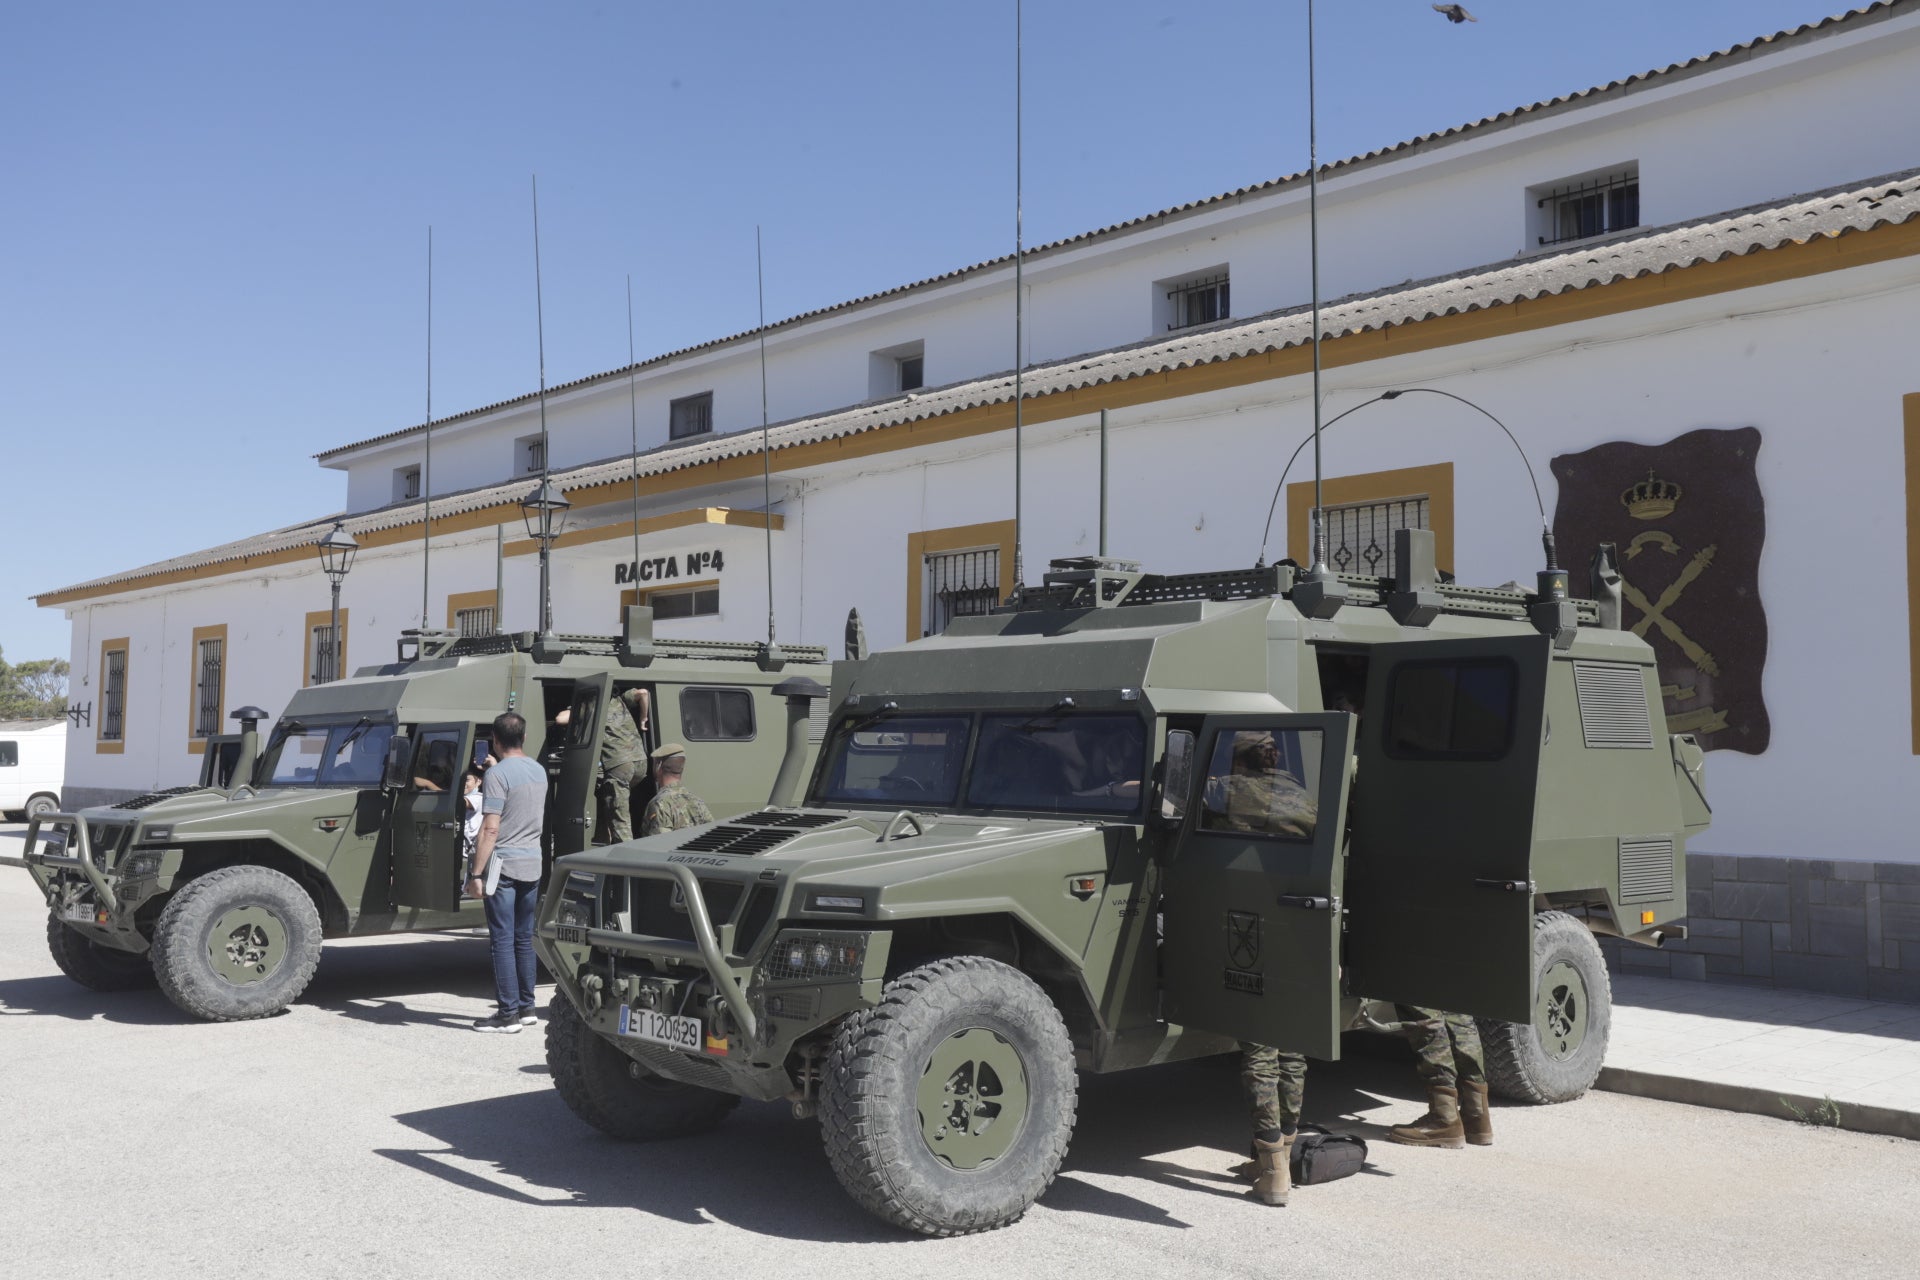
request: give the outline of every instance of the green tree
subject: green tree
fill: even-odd
[[[70,665],[66,659],[52,658],[9,664],[0,652],[0,720],[51,719],[65,714],[66,694]]]

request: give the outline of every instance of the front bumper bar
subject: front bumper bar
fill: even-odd
[[[31,869],[37,867],[56,870],[73,870],[82,873],[94,890],[100,904],[111,913],[119,909],[119,901],[104,871],[94,864],[87,823],[80,815],[66,813],[55,813],[30,818],[21,859],[3,859],[9,865],[18,865]],[[43,826],[65,827],[71,830],[71,843],[61,843],[62,850],[78,849],[77,855],[71,852],[56,853],[38,850],[39,834]]]

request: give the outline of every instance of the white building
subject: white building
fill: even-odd
[[[1616,441],[1657,445],[1698,429],[1756,428],[1764,531],[1755,583],[1764,617],[1765,750],[1716,750],[1709,761],[1716,820],[1690,870],[1696,937],[1676,972],[1738,974],[1920,998],[1920,858],[1910,814],[1920,778],[1920,365],[1911,339],[1920,300],[1920,0],[1890,2],[1327,166],[1320,190],[1327,417],[1391,388],[1430,387],[1469,398],[1515,429],[1552,513],[1563,499],[1548,460]],[[1013,574],[1011,259],[988,262],[583,379],[547,393],[549,465],[574,506],[554,556],[554,623],[559,631],[610,632],[624,591],[657,606],[665,633],[741,638],[765,634],[769,554],[781,638],[834,643],[856,605],[876,646],[913,638],[1005,591]],[[1252,563],[1282,464],[1311,427],[1306,178],[1297,174],[1046,245],[1027,253],[1022,539],[1028,581],[1052,558],[1096,549],[1098,414],[1110,418],[1110,548],[1166,572]],[[110,799],[194,779],[205,737],[241,702],[277,710],[314,673],[328,592],[312,545],[337,516],[298,525],[42,594],[73,620],[73,699],[92,713],[69,743],[68,802]],[[1327,434],[1328,502],[1367,519],[1431,524],[1443,564],[1468,583],[1531,580],[1541,517],[1514,447],[1470,407],[1423,395],[1369,408]],[[538,407],[532,394],[432,423],[430,624],[486,630],[535,627],[535,557],[517,505],[541,467]],[[364,548],[343,589],[346,664],[385,659],[400,629],[422,623],[421,425],[342,445],[318,456],[347,480],[342,519]],[[1287,493],[1266,555],[1304,557],[1307,498]],[[765,337],[772,502],[762,500],[759,342]],[[631,395],[643,426],[638,455],[629,449]],[[1579,585],[1588,547],[1562,548]]]

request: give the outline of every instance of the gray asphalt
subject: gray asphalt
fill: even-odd
[[[793,1121],[783,1106],[748,1104],[709,1136],[653,1146],[621,1145],[586,1128],[563,1107],[546,1079],[540,1032],[482,1037],[465,1028],[488,1010],[485,942],[466,936],[330,944],[309,994],[284,1016],[235,1026],[191,1023],[155,992],[94,995],[61,978],[44,951],[42,907],[24,871],[0,867],[0,1275],[25,1277],[634,1275],[1155,1276],[1333,1276],[1911,1275],[1920,1238],[1920,1144],[1602,1093],[1559,1107],[1497,1109],[1495,1147],[1457,1152],[1408,1150],[1375,1140],[1368,1171],[1339,1183],[1298,1190],[1285,1210],[1253,1206],[1226,1174],[1246,1133],[1231,1061],[1184,1064],[1083,1081],[1080,1126],[1060,1179],[1023,1221],[1001,1232],[945,1242],[907,1238],[864,1215],[838,1189],[812,1124]],[[1386,1045],[1310,1077],[1309,1116],[1368,1134],[1417,1112],[1408,1060]]]

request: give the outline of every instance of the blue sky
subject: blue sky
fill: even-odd
[[[754,226],[764,226],[768,317],[776,319],[1011,251],[1013,232],[1013,1],[680,5],[597,3],[63,4],[15,0],[0,7],[0,447],[14,506],[0,557],[0,646],[10,661],[67,653],[67,623],[28,595],[339,509],[345,478],[310,461],[317,450],[419,422],[425,399],[425,239],[434,232],[433,402],[437,417],[532,390],[537,376],[528,176],[540,179],[548,380],[557,383],[626,362],[625,276],[633,276],[641,357],[748,328],[755,322]],[[1306,167],[1304,0],[1026,0],[1026,235],[1032,245]],[[1320,156],[1328,161],[1694,56],[1837,12],[1835,0],[1471,0],[1478,24],[1450,25],[1422,0],[1319,0]]]

